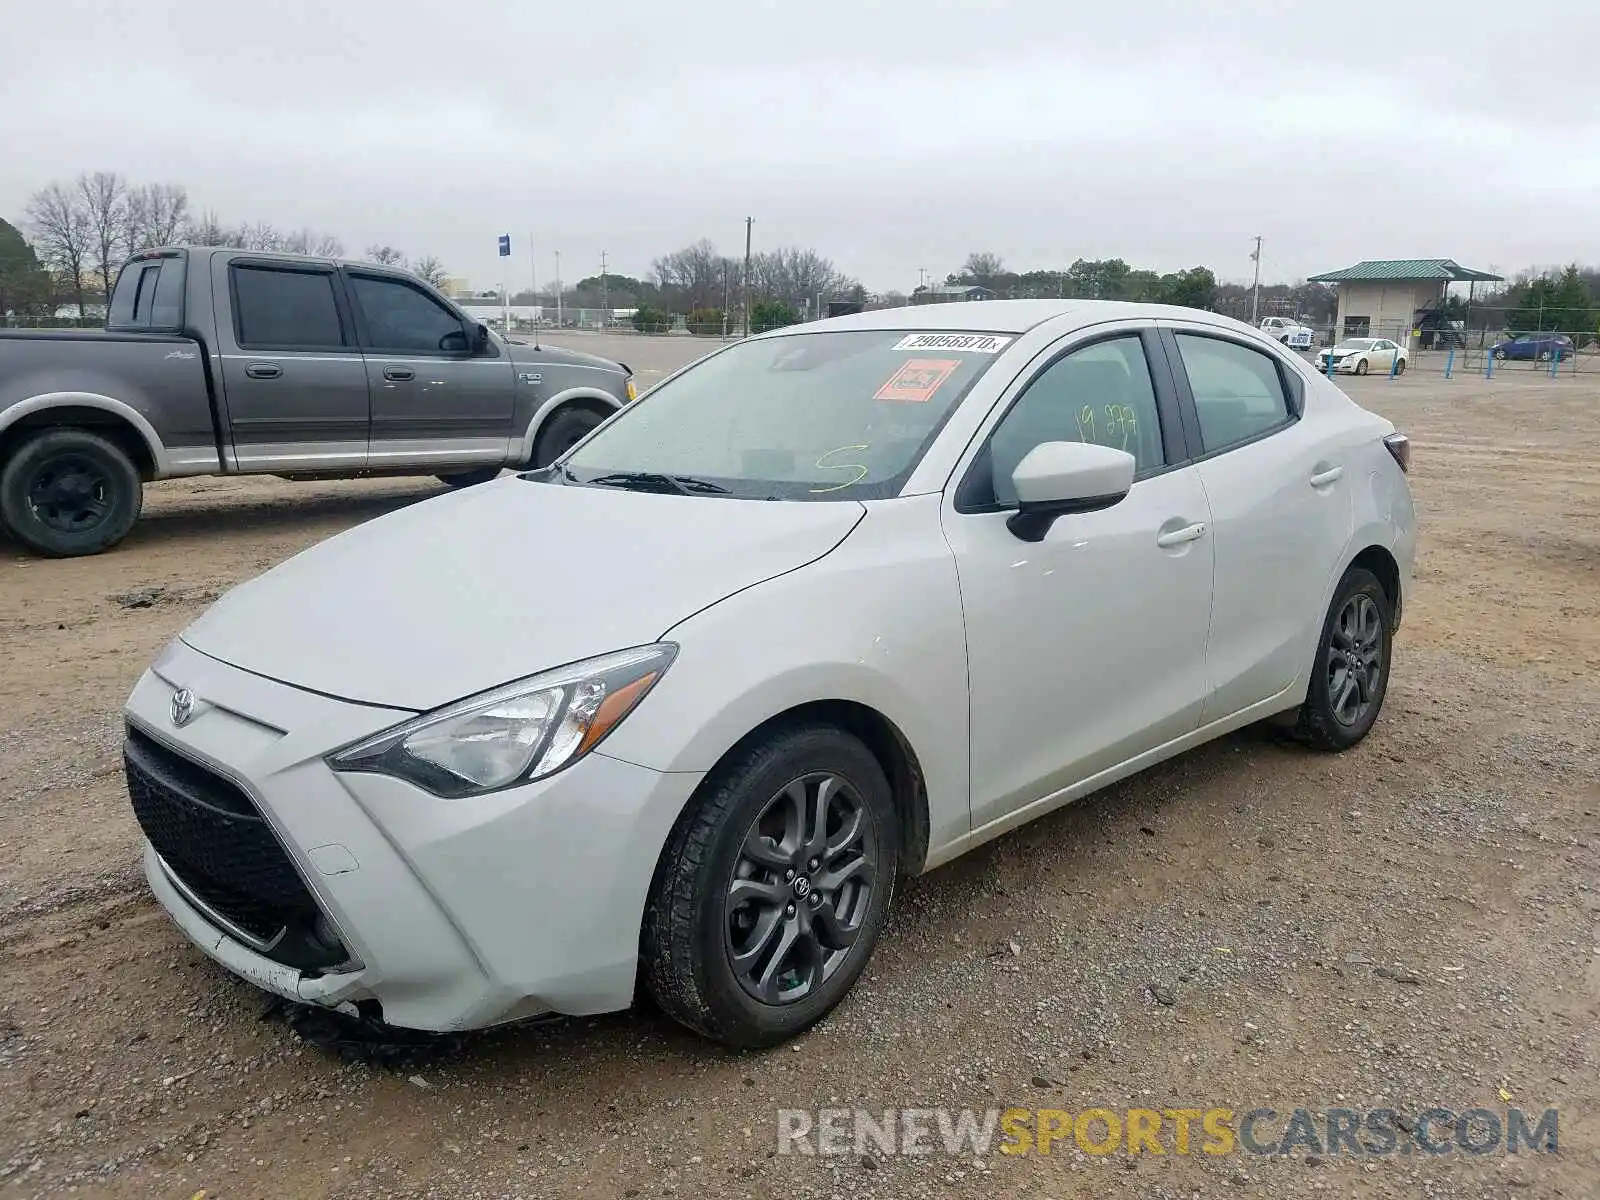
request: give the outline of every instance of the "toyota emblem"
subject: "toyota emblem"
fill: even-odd
[[[187,687],[177,691],[172,697],[170,709],[170,716],[173,725],[179,727],[186,725],[193,715],[195,704],[194,694]]]

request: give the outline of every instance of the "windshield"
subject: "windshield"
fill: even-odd
[[[1362,338],[1348,339],[1344,344],[1345,347],[1356,350],[1365,350],[1373,348],[1375,344],[1373,339]]]
[[[562,461],[559,473],[566,481],[747,498],[826,501],[878,499],[897,494],[954,408],[1012,338],[1008,335],[872,330],[789,334],[735,344],[651,390]]]

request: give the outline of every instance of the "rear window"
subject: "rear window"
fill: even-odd
[[[107,329],[176,330],[182,327],[182,295],[186,260],[177,256],[166,256],[157,259],[131,261],[119,275],[108,312]]]
[[[335,297],[335,281],[331,272],[298,270],[252,265],[231,266],[235,332],[239,346],[249,349],[299,350],[342,349],[347,345],[345,329]]]

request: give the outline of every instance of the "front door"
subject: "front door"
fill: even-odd
[[[244,472],[344,471],[365,466],[368,444],[368,388],[363,360],[334,265],[218,256],[214,268],[219,313],[231,311],[232,320],[220,322],[223,396],[232,444],[232,465]]]
[[[461,318],[414,282],[397,275],[349,268],[347,274],[364,350],[371,403],[372,430],[369,463],[371,468],[430,466],[447,467],[505,463],[511,434],[516,382],[513,367],[503,348],[492,339],[480,353],[469,352]]]
[[[1206,690],[1205,641],[1211,605],[1212,559],[1208,504],[1197,474],[1186,458],[1163,352],[1153,332],[1125,328],[1085,344],[1080,337],[1034,372],[978,451],[944,513],[945,533],[955,555],[966,624],[969,667],[972,823],[976,829],[1196,729]],[[1101,511],[1061,517],[1040,543],[1021,542],[1006,526],[1016,500],[1010,473],[1033,446],[1052,440],[1092,441],[1125,449],[1136,457],[1136,480],[1127,498]]]

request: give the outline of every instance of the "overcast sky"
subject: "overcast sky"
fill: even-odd
[[[1112,256],[1165,271],[1204,263],[1224,278],[1248,278],[1253,236],[1264,236],[1263,277],[1286,280],[1369,257],[1445,257],[1508,274],[1531,264],[1600,260],[1600,0],[1298,3],[1287,0],[1028,0],[939,3],[934,0],[558,0],[481,4],[410,0],[56,0],[8,5],[0,86],[0,215],[19,222],[30,191],[86,169],[113,169],[138,182],[174,181],[227,222],[263,220],[337,234],[353,253],[376,241],[439,258],[480,287],[505,278],[494,238],[514,235],[513,286],[527,285],[531,231],[540,282],[552,276],[558,249],[565,281],[596,273],[604,249],[614,272],[644,274],[653,256],[707,236],[725,253],[743,253],[744,217],[753,215],[755,247],[813,246],[874,289],[912,288],[921,266],[940,278],[973,250],[993,250],[1018,270]]]

